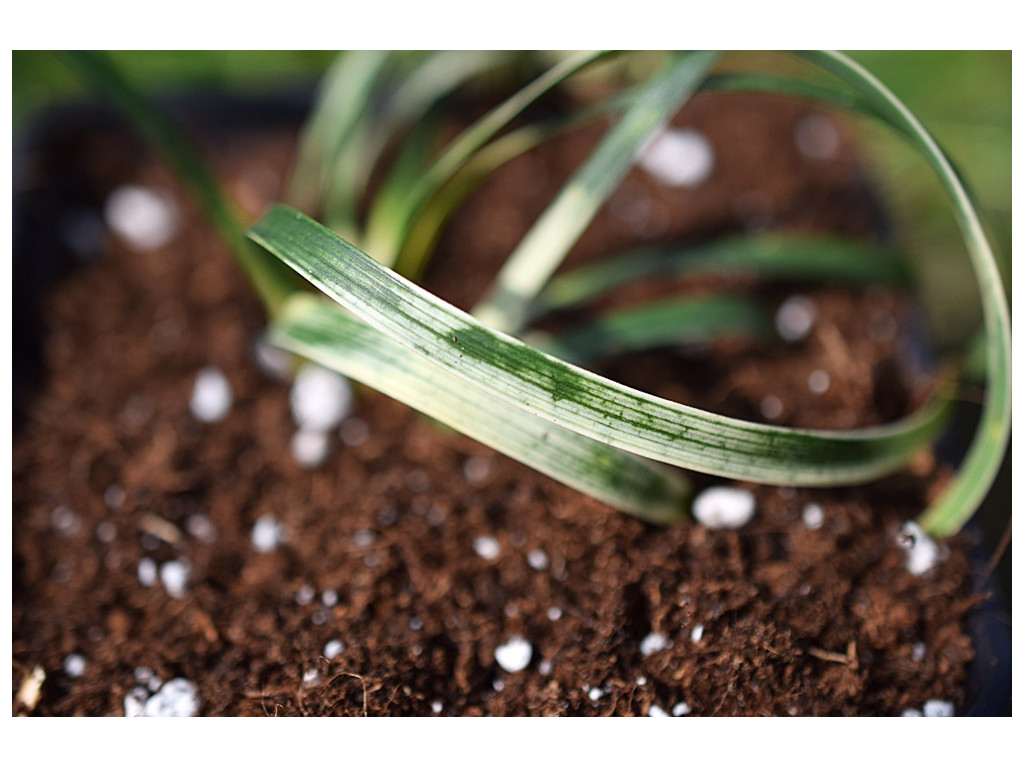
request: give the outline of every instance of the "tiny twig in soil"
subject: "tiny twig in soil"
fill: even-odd
[[[139,527],[143,532],[148,533],[157,538],[173,546],[179,544],[182,538],[180,530],[172,523],[164,519],[152,514],[145,514],[139,518]]]
[[[817,648],[811,648],[807,650],[808,654],[816,658],[833,663],[838,663],[848,666],[852,669],[856,669],[858,665],[856,654],[856,645],[854,641],[850,641],[845,654],[839,653]]]
[[[358,679],[362,685],[363,693],[363,716],[368,718],[367,698],[368,700],[366,682],[363,676],[357,674],[344,671],[337,672],[328,682],[326,686],[329,686],[335,682],[339,677],[348,677]]]
[[[243,696],[248,699],[266,698],[284,696],[290,696],[291,694],[290,690],[283,687],[271,690],[251,691],[244,691]]]

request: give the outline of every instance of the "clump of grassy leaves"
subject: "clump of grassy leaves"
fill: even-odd
[[[640,150],[698,90],[755,90],[785,93],[847,109],[887,125],[922,154],[945,189],[980,287],[984,311],[983,346],[987,380],[986,402],[975,438],[953,482],[918,519],[925,530],[941,536],[957,532],[987,494],[1007,444],[1010,419],[1010,316],[997,265],[962,178],[922,125],[881,83],[841,53],[798,53],[831,78],[790,79],[759,72],[715,74],[718,52],[667,52],[652,66],[618,67],[630,53],[584,52],[544,62],[537,57],[495,52],[347,53],[329,71],[304,136],[285,205],[275,206],[248,232],[196,154],[157,109],[99,54],[69,54],[73,63],[163,151],[191,186],[265,302],[274,343],[361,381],[575,488],[650,521],[669,522],[685,514],[690,484],[678,468],[762,483],[813,486],[846,485],[875,479],[901,468],[942,433],[957,382],[945,381],[931,401],[911,416],[881,427],[846,430],[793,429],[729,418],[633,390],[580,367],[601,352],[766,330],[765,314],[746,297],[675,298],[601,316],[539,346],[525,342],[533,320],[552,310],[577,306],[624,282],[646,276],[726,269],[780,275],[791,279],[897,283],[909,279],[900,259],[878,249],[836,240],[770,236],[725,239],[696,247],[650,249],[554,276],[564,258],[633,164]],[[447,219],[469,192],[496,168],[560,132],[602,118],[612,123],[605,136],[519,243],[474,311],[463,312],[415,285]],[[526,83],[448,142],[440,142],[445,98],[482,80],[507,83],[531,70]],[[531,116],[536,102],[596,70],[611,93],[554,118]],[[398,137],[401,147],[371,196],[368,181]],[[313,293],[296,284],[292,270],[318,289]],[[322,225],[300,211],[320,215]]]

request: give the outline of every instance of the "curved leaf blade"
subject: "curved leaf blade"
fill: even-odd
[[[403,347],[328,301],[303,295],[291,299],[269,331],[269,341],[359,381],[579,491],[650,522],[664,524],[684,517],[691,488],[680,472],[619,450],[522,412],[514,406],[494,399],[474,386],[409,352]]]
[[[787,95],[826,103],[846,109],[855,111],[878,120],[886,120],[874,107],[869,100],[858,93],[835,88],[827,84],[753,72],[736,72],[710,76],[700,89],[711,92],[745,92],[749,91]]]
[[[301,138],[296,161],[284,199],[297,208],[311,212],[322,204],[324,194],[330,189],[348,188],[357,183],[355,168],[342,160],[349,159],[349,147],[356,146],[369,134],[370,108],[379,82],[393,54],[385,51],[348,51],[340,54],[323,77],[313,114],[307,122]],[[355,232],[355,205],[350,209],[335,209],[332,226],[346,233]]]
[[[898,469],[935,436],[948,414],[949,402],[941,397],[911,417],[887,426],[845,431],[802,430],[760,425],[707,412],[639,392],[549,356],[487,326],[394,273],[301,213],[276,205],[248,235],[291,266],[330,297],[403,346],[457,376],[526,411],[585,436],[658,461],[721,476],[772,484],[819,485],[847,484],[876,478]]]
[[[981,295],[987,343],[987,391],[979,425],[966,457],[953,481],[919,519],[925,531],[941,536],[956,533],[973,514],[989,491],[997,473],[1009,439],[1011,407],[1011,371],[1010,316],[997,260],[987,239],[969,193],[956,171],[938,145],[913,114],[882,84],[867,71],[844,55],[836,52],[819,51],[799,53],[838,77],[869,99],[879,113],[909,140],[931,165],[950,200],[974,268]]]
[[[701,274],[736,272],[780,279],[833,281],[862,284],[906,285],[910,279],[907,265],[896,250],[850,240],[808,235],[768,234],[756,236],[730,237],[690,246],[670,246],[632,251],[556,275],[539,296],[532,312],[534,316],[567,308],[595,298],[629,281],[642,278],[665,276],[682,277]]]

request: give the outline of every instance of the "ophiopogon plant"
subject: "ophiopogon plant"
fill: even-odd
[[[639,153],[697,90],[779,92],[866,114],[896,132],[925,158],[947,194],[976,276],[983,304],[986,396],[978,429],[953,481],[918,519],[924,530],[937,535],[953,534],[970,518],[988,492],[1007,445],[1010,425],[1010,321],[998,266],[963,180],[925,128],[888,89],[848,57],[834,52],[797,52],[829,77],[793,79],[757,72],[714,73],[719,54],[703,51],[646,54],[643,67],[615,67],[631,53],[590,52],[554,57],[464,51],[424,53],[355,52],[342,55],[327,75],[305,131],[285,199],[248,231],[195,152],[157,109],[99,54],[69,54],[71,62],[165,154],[197,196],[265,303],[273,343],[370,386],[567,485],[644,519],[665,523],[682,517],[688,508],[690,484],[680,468],[757,483],[803,486],[851,485],[897,471],[942,433],[965,368],[942,380],[929,402],[909,416],[884,426],[843,430],[791,429],[726,417],[641,392],[586,370],[587,360],[608,346],[635,350],[685,339],[712,339],[723,333],[762,333],[771,323],[749,296],[720,294],[683,296],[605,314],[555,337],[527,344],[531,325],[546,312],[584,304],[625,282],[655,275],[744,270],[788,279],[896,283],[909,279],[898,254],[843,239],[770,235],[726,238],[693,247],[664,247],[611,256],[593,265],[555,274],[565,256],[636,161]],[[467,314],[416,285],[445,222],[470,191],[500,165],[566,130],[603,119],[612,126],[508,257],[482,301]],[[527,83],[451,139],[442,141],[445,98],[482,77],[508,83],[533,68]],[[617,87],[555,117],[530,112],[540,99],[580,77],[596,76]],[[296,280],[292,269],[318,290]]]

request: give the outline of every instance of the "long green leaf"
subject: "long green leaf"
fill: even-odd
[[[422,175],[425,164],[430,156],[436,149],[441,130],[441,117],[432,114],[423,116],[413,132],[404,140],[396,158],[392,162],[384,181],[373,197],[370,217],[398,220],[404,215],[408,191]],[[339,230],[327,220],[326,224],[336,231]],[[422,214],[417,224],[422,223]]]
[[[298,296],[291,300],[269,331],[270,342],[340,372],[406,404],[447,425],[585,494],[654,523],[670,523],[686,514],[690,485],[679,472],[627,453],[537,418],[494,398],[461,379],[424,360],[331,303],[308,296]]]
[[[500,271],[493,286],[473,312],[482,322],[512,334],[520,329],[530,304],[561,263],[567,253],[632,166],[643,143],[666,124],[698,87],[720,55],[714,51],[699,51],[673,55],[663,70],[638,92],[635,99],[618,123],[611,129],[585,163],[581,166],[527,234]]]
[[[284,199],[297,208],[311,212],[325,207],[324,197],[331,188],[339,198],[344,189],[352,203],[348,208],[337,202],[330,225],[338,231],[353,237],[356,230],[355,205],[359,194],[352,188],[358,184],[358,170],[352,162],[351,147],[358,146],[371,132],[368,125],[372,119],[373,103],[383,74],[393,54],[385,51],[350,51],[341,53],[323,77],[313,112],[304,129],[300,142],[295,166]]]
[[[904,285],[910,280],[907,265],[897,250],[834,237],[773,233],[754,236],[729,237],[689,246],[666,246],[632,251],[562,273],[554,277],[538,298],[532,310],[534,316],[567,308],[595,298],[632,280],[662,276],[684,277],[699,274],[736,272],[783,279],[871,284]]]
[[[340,304],[406,348],[502,400],[573,431],[651,459],[722,476],[774,484],[821,485],[847,484],[880,477],[905,464],[913,454],[935,437],[948,413],[948,400],[941,398],[911,417],[887,426],[846,431],[802,430],[760,425],[714,414],[642,393],[560,361],[490,328],[387,269],[328,230],[294,210],[276,205],[248,234]]]
[[[103,98],[117,110],[166,160],[195,197],[236,260],[246,273],[260,296],[268,312],[272,315],[296,288],[294,276],[279,263],[251,245],[245,238],[241,215],[236,205],[223,191],[203,160],[199,152],[161,109],[130,82],[118,68],[102,53],[88,51],[63,52],[64,57],[75,71]]]
[[[863,94],[888,121],[905,134],[930,164],[949,197],[975,271],[982,299],[987,343],[988,376],[986,398],[977,432],[955,479],[919,520],[926,531],[942,536],[954,533],[971,517],[988,492],[997,473],[1009,439],[1011,406],[1010,400],[1011,356],[1009,311],[997,263],[968,192],[943,152],[917,119],[890,91],[868,72],[844,55],[836,52],[801,52],[802,56],[824,68]]]
[[[438,51],[417,58],[410,71],[402,72],[395,83],[379,90],[382,104],[379,112],[367,116],[365,128],[346,142],[343,154],[335,164],[337,175],[333,182],[328,184],[325,207],[325,224],[339,232],[339,225],[349,222],[354,224],[357,206],[366,189],[371,174],[389,141],[393,140],[399,132],[412,124],[413,132],[408,141],[423,141],[417,137],[422,122],[441,100],[461,86],[508,61],[513,54],[500,51]],[[385,186],[373,199],[374,204],[397,193],[386,181]],[[381,218],[394,220],[390,214],[375,213],[371,210],[370,219]],[[411,185],[405,185],[399,189],[403,198]]]
[[[646,350],[661,347],[707,342],[722,338],[749,338],[766,334],[772,326],[771,316],[749,298],[719,294],[705,294],[698,296],[683,296],[649,302],[604,313],[555,335],[545,343],[531,342],[545,352],[568,362],[583,363],[601,356]]]
[[[368,222],[366,233],[367,248],[384,264],[392,265],[401,251],[403,242],[423,209],[438,190],[480,149],[532,104],[577,72],[610,55],[608,51],[577,53],[560,62],[467,128],[442,154],[408,193],[406,206],[399,216],[386,219],[375,219]],[[420,264],[399,263],[395,266],[403,273],[412,274],[419,272]]]
[[[475,153],[457,173],[435,193],[415,222],[403,244],[399,259],[406,264],[425,265],[432,250],[443,231],[444,224],[468,195],[472,192],[499,167],[558,135],[622,111],[632,93],[628,90],[608,98],[574,110],[568,115],[538,123],[530,123],[502,135]],[[395,199],[404,194],[397,180],[388,183],[389,199]]]

